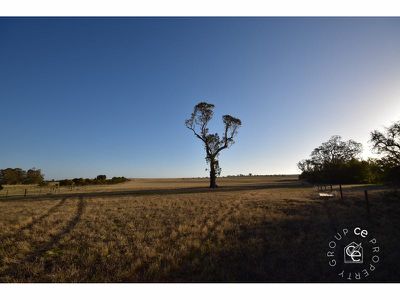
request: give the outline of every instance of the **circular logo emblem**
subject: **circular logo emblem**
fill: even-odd
[[[326,254],[328,259],[328,266],[335,271],[340,278],[349,281],[355,281],[364,279],[370,276],[375,270],[380,260],[380,254],[381,248],[378,243],[377,239],[370,234],[367,229],[359,227],[353,228],[344,228],[335,234],[328,244],[328,250]]]

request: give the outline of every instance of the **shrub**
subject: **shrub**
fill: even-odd
[[[65,179],[64,180],[60,180],[59,183],[60,186],[70,186],[74,184],[74,181],[73,180]]]
[[[61,180],[59,182],[60,186],[69,186],[73,185],[80,186],[91,185],[112,184],[122,183],[127,181],[130,180],[124,177],[114,177],[111,179],[106,179],[106,175],[100,175],[95,178],[96,179],[84,178],[75,178],[71,180],[67,179]]]
[[[0,170],[0,183],[5,184],[38,184],[44,181],[44,176],[42,173],[40,169],[33,168],[26,171],[20,168],[8,168]]]
[[[110,180],[108,181],[113,184],[122,183],[128,181],[128,179],[124,177],[114,177]]]

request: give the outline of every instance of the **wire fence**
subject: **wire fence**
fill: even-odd
[[[22,196],[27,197],[32,196],[49,195],[69,193],[79,192],[85,190],[81,187],[73,186],[63,186],[61,187],[57,185],[47,186],[23,186],[17,185],[19,186],[4,186],[2,190],[0,190],[0,198],[6,198],[16,196]]]

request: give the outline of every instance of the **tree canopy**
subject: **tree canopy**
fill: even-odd
[[[0,169],[0,184],[38,184],[44,181],[44,175],[40,169],[33,168],[28,170],[27,171],[20,168],[8,168],[4,169]]]
[[[362,145],[354,140],[343,141],[341,137],[336,135],[331,137],[328,141],[323,143],[312,151],[309,159],[302,160],[298,164],[299,169],[302,171],[300,178],[313,182],[328,183],[348,183],[365,182],[369,180],[369,163],[358,159],[358,155],[362,152]]]
[[[371,134],[370,140],[373,148],[381,157],[377,162],[379,163],[383,176],[384,180],[389,182],[398,183],[400,182],[400,121],[394,123],[383,131],[374,130]]]
[[[218,133],[210,133],[208,126],[213,116],[214,105],[204,102],[200,102],[195,106],[190,118],[185,121],[186,127],[192,131],[196,137],[202,141],[206,152],[206,160],[210,165],[210,187],[213,188],[217,187],[216,182],[216,176],[220,174],[221,170],[218,160],[218,156],[221,151],[228,148],[235,143],[234,139],[238,132],[239,128],[242,124],[241,120],[230,115],[223,115],[224,131],[221,138]]]

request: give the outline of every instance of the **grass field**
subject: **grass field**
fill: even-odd
[[[400,213],[398,196],[389,193],[382,187],[344,186],[345,199],[320,199],[314,188],[297,181],[295,176],[267,177],[220,178],[218,190],[208,190],[206,179],[140,179],[117,185],[87,187],[83,190],[43,196],[0,198],[0,282],[323,282],[340,281],[335,273],[330,270],[326,254],[328,244],[334,234],[342,228],[356,224],[368,228],[379,241],[383,250],[380,263],[373,275],[367,281],[389,282],[400,281],[400,264],[398,260]],[[369,189],[371,217],[367,218],[363,193],[364,188]]]
[[[157,190],[174,190],[174,194],[177,189],[186,189],[203,188],[209,185],[209,179],[205,178],[174,178],[172,179],[160,178],[158,179],[132,179],[127,182],[120,184],[96,185],[68,187],[64,186],[57,188],[53,185],[42,187],[35,185],[4,185],[4,189],[0,191],[0,199],[15,196],[23,196],[27,189],[27,196],[42,196],[64,194],[96,193],[109,192],[123,192]],[[290,180],[295,181],[297,176],[274,177],[266,176],[254,176],[252,177],[240,177],[220,178],[218,182],[222,187],[255,186],[260,186],[274,182],[274,184],[287,184]]]

